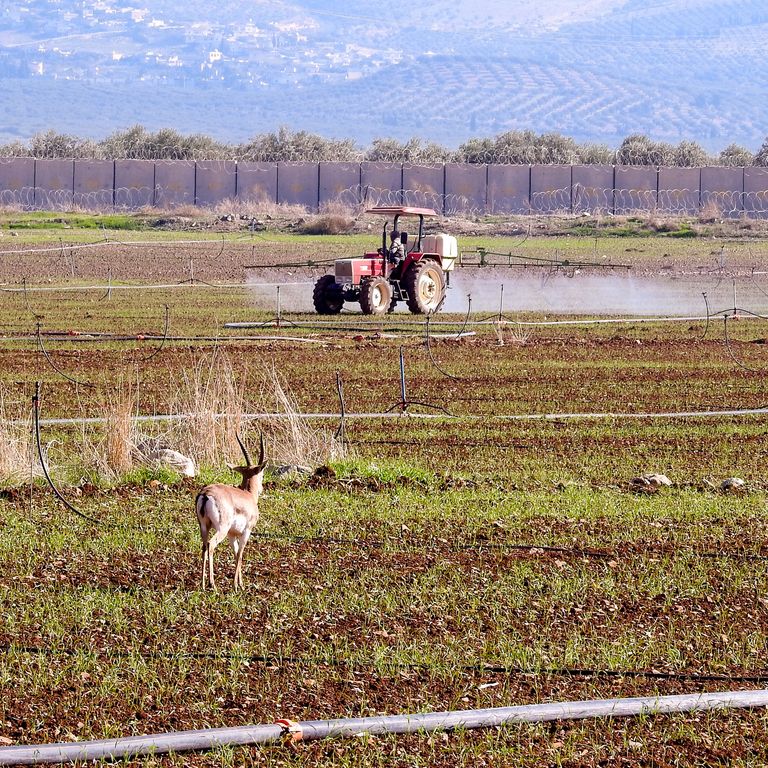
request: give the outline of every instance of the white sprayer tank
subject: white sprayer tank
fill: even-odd
[[[422,252],[425,254],[434,254],[441,257],[443,271],[447,271],[453,269],[458,252],[456,237],[443,233],[425,235],[421,240]]]

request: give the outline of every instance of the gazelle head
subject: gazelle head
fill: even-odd
[[[254,477],[261,482],[262,475],[267,463],[265,456],[265,445],[263,433],[260,433],[260,453],[259,460],[255,465],[252,461],[247,450],[242,441],[239,434],[236,432],[236,438],[245,459],[245,466],[227,464],[228,468],[241,474],[242,478],[240,487],[244,489],[251,489],[251,484]],[[257,490],[261,490],[259,481]]]

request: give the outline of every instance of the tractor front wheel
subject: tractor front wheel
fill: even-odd
[[[444,272],[439,264],[431,260],[423,260],[414,264],[404,277],[403,284],[408,294],[407,303],[410,311],[415,314],[430,314],[437,311],[443,303],[446,291]]]
[[[378,315],[385,314],[388,310],[392,301],[393,295],[392,286],[385,278],[376,276],[363,280],[360,287],[360,303],[363,314]]]
[[[337,284],[334,275],[323,275],[316,283],[313,292],[313,303],[316,310],[319,314],[327,315],[340,313],[344,303],[343,293],[341,287]]]

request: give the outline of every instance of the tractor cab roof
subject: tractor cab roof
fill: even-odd
[[[433,209],[404,206],[381,206],[368,209],[365,213],[394,216],[435,216],[439,215]]]

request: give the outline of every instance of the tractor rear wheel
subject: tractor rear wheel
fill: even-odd
[[[337,284],[334,275],[323,275],[318,280],[315,285],[313,292],[313,303],[316,310],[319,314],[327,315],[340,313],[344,303],[343,293],[341,287]]]
[[[392,301],[392,287],[388,280],[382,277],[376,276],[363,280],[360,287],[360,303],[363,314],[380,315],[385,314],[388,310]]]
[[[428,314],[438,311],[444,300],[446,287],[444,273],[440,265],[433,260],[422,260],[412,265],[402,281],[408,295],[407,303],[411,312],[415,314]]]

